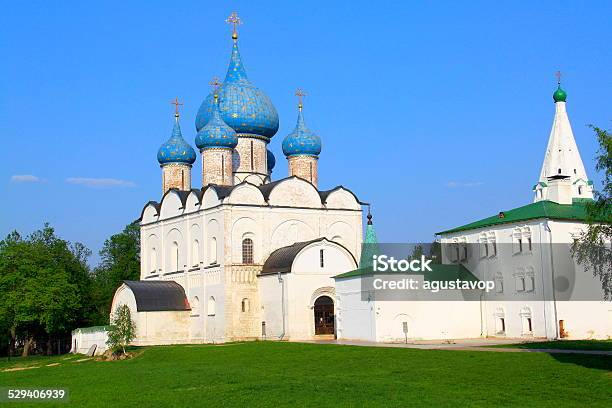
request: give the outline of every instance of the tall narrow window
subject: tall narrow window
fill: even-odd
[[[250,142],[250,165],[252,171],[254,168],[254,147],[252,139]]]
[[[582,195],[582,186],[578,186],[578,194],[581,195]]]
[[[217,262],[217,239],[214,237],[212,237],[209,244],[209,259],[211,264],[216,264]]]
[[[186,189],[185,186],[185,177],[184,170],[181,170],[181,187],[182,189]]]
[[[520,237],[518,240],[518,248],[519,252],[522,252],[523,251],[522,240]]]
[[[207,315],[210,316],[214,316],[216,312],[215,308],[216,304],[215,299],[213,296],[210,296],[208,300],[207,309]]]
[[[225,157],[223,153],[221,155],[221,169],[222,183],[225,183],[225,176],[224,161],[224,157]]]
[[[242,242],[242,263],[245,264],[253,264],[253,243],[252,239],[248,238],[244,238]]]
[[[198,266],[200,261],[199,248],[199,242],[198,240],[194,240],[192,246],[192,266]]]
[[[171,254],[171,271],[178,271],[179,269],[179,246],[177,242],[176,241],[172,243]]]
[[[312,162],[309,162],[309,178],[311,183],[313,183],[313,173]]]
[[[152,248],[151,250],[150,257],[150,268],[149,268],[151,273],[155,273],[157,268],[157,259],[156,248]]]
[[[324,249],[320,249],[320,267],[323,268],[324,266]]]
[[[529,251],[532,251],[532,238],[530,237],[527,238],[528,242],[528,247]]]

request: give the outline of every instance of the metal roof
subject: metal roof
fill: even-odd
[[[191,309],[182,286],[173,281],[123,281],[133,293],[136,300],[137,308],[137,312],[150,311],[186,311]]]
[[[272,252],[263,265],[260,275],[264,275],[278,273],[287,273],[291,271],[292,263],[299,252],[307,246],[312,243],[324,240],[326,239],[323,237],[314,240],[294,243],[293,245],[282,247]]]

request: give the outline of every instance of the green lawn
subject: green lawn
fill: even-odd
[[[557,341],[535,342],[531,342],[516,344],[510,344],[496,345],[492,347],[511,348],[538,349],[552,349],[575,350],[589,350],[608,351],[612,351],[612,340],[559,340]]]
[[[31,360],[38,368],[21,371],[1,372],[9,366],[5,358],[0,367],[0,386],[29,387],[65,387],[70,390],[71,406],[86,407],[235,407],[268,406],[273,407],[300,406],[394,406],[441,407],[479,406],[580,407],[609,406],[612,399],[612,357],[565,354],[485,352],[367,347],[268,342],[254,342],[217,345],[151,347],[138,350],[143,353],[131,360],[109,362],[64,360],[66,356]],[[59,366],[47,367],[43,364],[59,362]],[[22,366],[29,364],[27,359],[16,362]],[[33,406],[52,406],[48,403]]]

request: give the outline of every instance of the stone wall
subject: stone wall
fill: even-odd
[[[165,194],[169,189],[174,188],[181,190],[191,190],[191,165],[182,163],[169,163],[162,166],[162,194]]]
[[[202,150],[202,185],[205,186],[209,184],[226,185],[232,185],[233,181],[232,158],[232,149],[220,148],[210,148]]]
[[[305,156],[293,156],[288,158],[289,174],[291,176],[296,176],[308,181],[316,187],[318,186],[318,167],[317,158],[313,156]]]

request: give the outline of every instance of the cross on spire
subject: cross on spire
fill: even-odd
[[[298,98],[298,107],[301,112],[303,105],[303,97],[307,95],[304,90],[300,89],[302,88],[297,88],[295,94]]]
[[[182,103],[180,103],[178,97],[176,97],[173,101],[169,102],[174,105],[175,105],[175,117],[178,118],[179,116],[179,106],[185,105]]]
[[[219,81],[219,77],[215,76],[214,76],[209,84],[212,86],[213,90],[213,92],[214,100],[217,101],[218,97],[218,89],[221,84]]]
[[[561,81],[561,75],[562,77],[561,71],[557,71],[555,74],[555,77],[556,75],[558,81],[558,85],[560,85]]]
[[[237,26],[241,25],[242,21],[238,15],[235,11],[231,13],[231,15],[226,19],[226,23],[231,24],[233,27],[232,38],[235,40],[233,41],[237,40],[238,36],[237,31]]]

